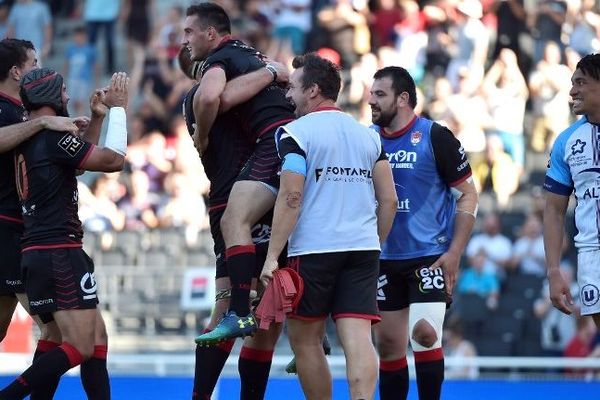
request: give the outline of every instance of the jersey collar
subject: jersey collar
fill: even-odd
[[[18,106],[23,106],[23,104],[21,100],[17,98],[11,96],[3,92],[0,92],[0,97],[4,98],[9,101]]]
[[[323,107],[319,107],[310,112],[312,113],[314,112],[327,111],[342,111],[340,108],[332,106],[325,106]]]
[[[403,128],[397,131],[388,133],[382,126],[381,131],[381,135],[385,138],[397,138],[403,135],[407,132],[412,129],[418,118],[416,114],[409,123]]]

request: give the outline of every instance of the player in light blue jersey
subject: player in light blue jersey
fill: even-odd
[[[592,315],[596,326],[600,327],[600,132],[600,54],[591,54],[582,58],[578,63],[571,79],[572,83],[571,93],[573,113],[584,116],[560,134],[553,145],[544,186],[546,190],[546,204],[544,212],[544,239],[548,279],[550,284],[550,295],[553,305],[562,312],[571,314],[573,302],[568,286],[561,274],[559,266],[562,239],[564,234],[564,222],[570,196],[574,190],[577,203],[575,213],[575,221],[578,232],[574,239],[578,252],[578,268],[577,279],[580,289],[581,315]]]
[[[444,361],[441,340],[445,311],[455,283],[460,259],[471,233],[477,211],[478,196],[471,177],[471,168],[461,144],[447,128],[415,114],[414,110],[417,101],[415,84],[409,73],[403,68],[394,66],[381,69],[375,74],[369,102],[372,110],[372,120],[381,137],[383,148],[391,165],[399,203],[392,230],[382,248],[378,287],[378,302],[382,320],[375,328],[375,336],[380,358],[380,399],[406,399],[408,391],[408,373],[406,354],[409,340],[414,353],[419,396],[421,400],[439,400],[444,376]]]

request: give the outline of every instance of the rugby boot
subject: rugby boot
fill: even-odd
[[[240,337],[253,336],[257,329],[256,321],[254,317],[251,313],[246,316],[239,317],[234,311],[228,311],[213,330],[196,337],[195,342],[201,346],[214,346],[220,343],[220,342]]]

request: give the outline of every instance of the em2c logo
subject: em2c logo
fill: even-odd
[[[419,284],[419,289],[422,293],[426,293],[430,290],[437,289],[441,290],[444,289],[445,285],[442,269],[439,267],[431,271],[428,266],[424,266],[416,270],[415,273],[416,277],[422,281]]]

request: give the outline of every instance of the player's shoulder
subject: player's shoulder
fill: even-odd
[[[565,147],[570,138],[581,128],[589,124],[586,117],[584,116],[572,124],[558,135],[552,147],[552,152],[560,151],[564,151]]]
[[[22,120],[25,121],[26,119],[26,113],[24,108],[21,102],[17,99],[12,98],[3,94],[0,91],[0,118],[5,118],[10,115],[14,116],[15,115],[22,115]]]

